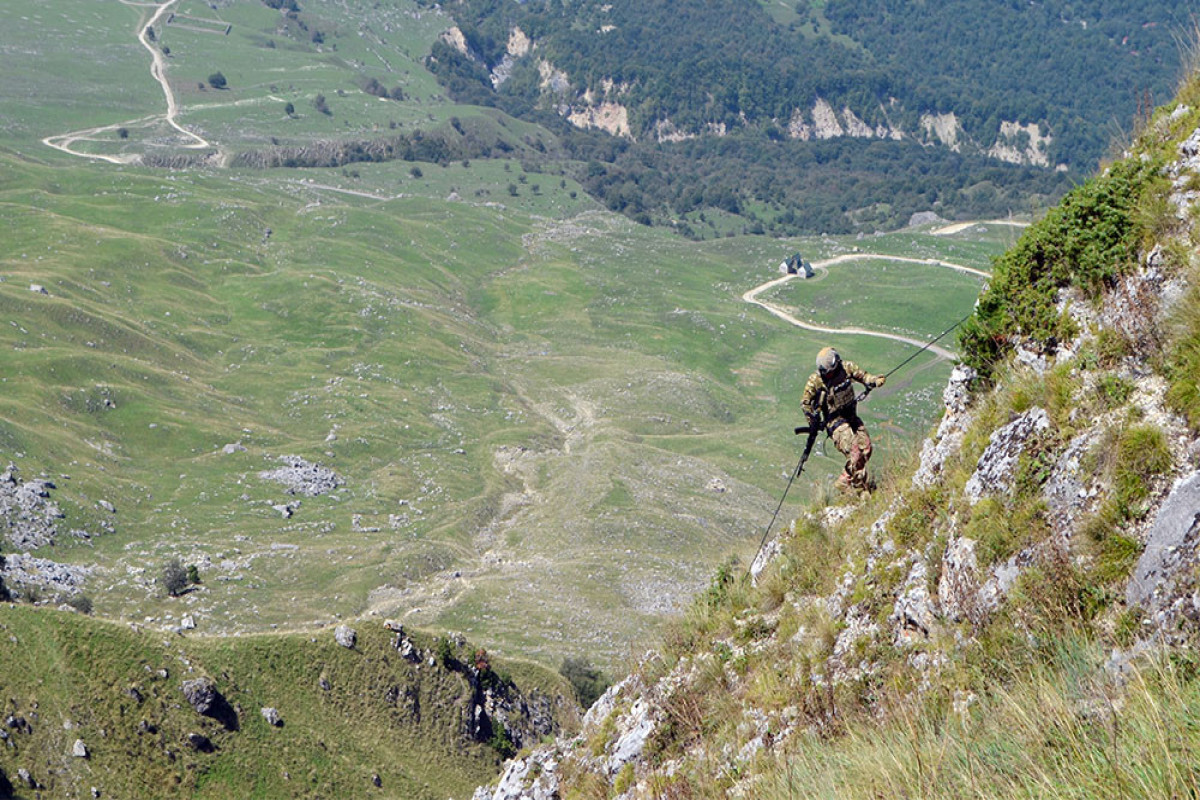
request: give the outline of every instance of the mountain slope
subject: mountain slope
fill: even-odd
[[[7,605],[0,610],[0,626],[5,638],[0,663],[5,679],[5,746],[0,751],[0,776],[16,797],[129,797],[389,797],[440,798],[464,792],[494,772],[500,753],[577,723],[571,689],[557,676],[525,663],[490,663],[461,641],[439,640],[421,633],[387,631],[378,623],[357,626],[352,639],[332,630],[218,639],[171,634],[99,621],[68,612]]]
[[[497,786],[477,791],[476,798],[606,797],[943,797],[1036,795],[1041,797],[1180,796],[1200,789],[1195,766],[1200,739],[1188,721],[1200,708],[1195,662],[1197,569],[1195,499],[1200,470],[1194,397],[1198,308],[1196,183],[1200,174],[1200,80],[1154,116],[1127,158],[1070,195],[1002,258],[962,343],[971,366],[958,367],[944,393],[946,414],[911,469],[864,503],[816,506],[770,545],[745,576],[737,564],[721,571],[661,646],[590,710],[579,737],[513,760]]]

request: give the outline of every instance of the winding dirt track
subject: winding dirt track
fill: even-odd
[[[759,299],[760,294],[795,279],[798,275],[785,275],[752,288],[742,295],[743,301],[761,307],[773,315],[793,325],[803,329],[821,333],[862,335],[899,341],[919,348],[927,345],[925,341],[901,335],[868,330],[856,327],[834,328],[819,325],[798,319],[778,305]],[[963,265],[936,259],[924,259],[869,253],[855,253],[842,255],[812,263],[814,268],[825,269],[831,266],[849,261],[875,259],[939,266],[986,278],[992,277],[987,272]],[[931,345],[927,348],[942,359],[957,359],[956,354],[937,345]],[[965,223],[966,227],[978,223]]]
[[[151,55],[150,73],[163,89],[167,105],[166,115],[152,115],[134,120],[45,137],[41,140],[44,145],[75,156],[119,164],[137,163],[142,157],[138,154],[109,155],[83,152],[72,148],[77,141],[112,141],[106,137],[96,138],[124,127],[146,125],[160,120],[164,121],[188,140],[180,146],[191,149],[206,149],[214,147],[206,139],[186,129],[178,122],[179,106],[166,76],[166,60],[160,49],[151,44],[147,32],[180,0],[168,0],[163,4],[135,2],[120,0],[124,5],[140,8],[151,8],[155,10],[146,22],[139,24],[137,39]]]

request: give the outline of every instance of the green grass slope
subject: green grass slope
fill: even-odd
[[[174,636],[45,609],[0,607],[0,669],[4,676],[5,717],[23,719],[29,727],[6,725],[7,745],[0,753],[0,766],[19,796],[90,797],[93,786],[105,797],[387,797],[428,798],[465,797],[496,770],[498,755],[488,744],[471,741],[464,733],[464,717],[472,688],[459,670],[405,660],[392,644],[395,635],[376,624],[359,627],[354,650],[335,644],[332,631],[217,638]],[[573,724],[570,690],[560,678],[528,664],[492,664],[516,676],[524,691],[548,695],[561,723]],[[180,691],[183,681],[211,677],[237,723],[196,713]],[[437,652],[433,637],[408,633],[415,646]],[[272,726],[259,711],[266,706],[278,709],[283,725]],[[208,737],[212,750],[192,746],[190,733]],[[39,784],[36,792],[17,779],[22,768]],[[87,758],[71,755],[76,739],[85,743]]]
[[[86,590],[102,615],[139,620],[179,613],[159,596],[156,570],[172,556],[200,566],[205,588],[184,600],[208,633],[316,623],[376,610],[465,631],[493,646],[555,662],[570,651],[614,663],[731,552],[750,549],[794,459],[795,404],[815,350],[829,341],[876,370],[898,363],[913,351],[910,345],[794,330],[740,299],[796,248],[812,260],[852,250],[846,241],[741,238],[696,245],[591,209],[572,187],[509,165],[425,165],[418,179],[399,163],[361,165],[356,171],[166,172],[102,165],[45,166],[8,154],[0,190],[6,242],[0,298],[7,325],[0,329],[0,443],[25,476],[54,475],[67,527],[92,531],[111,518],[118,532],[81,543],[66,537],[46,557],[99,566]],[[865,410],[883,445],[875,463],[883,470],[924,427],[949,365],[921,360],[872,398]],[[917,230],[856,241],[859,248],[962,262],[981,268],[1011,233],[998,225],[945,237]],[[289,454],[336,470],[346,484],[331,495],[295,498],[259,475]],[[922,284],[853,308],[853,324],[884,326],[900,292],[931,298]],[[507,176],[521,189],[500,207],[488,194]],[[812,464],[819,484],[841,467],[836,458],[819,456]],[[935,316],[905,328],[915,336],[932,336],[945,326]],[[963,284],[957,272],[927,268],[927,280]],[[287,520],[272,506],[298,500]],[[805,285],[788,302],[802,307]],[[407,192],[383,193],[401,181]]]

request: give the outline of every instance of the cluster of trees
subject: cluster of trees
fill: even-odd
[[[1053,163],[1066,163],[1089,172],[1111,143],[1113,120],[1130,120],[1140,105],[1164,101],[1172,95],[1180,64],[1178,38],[1194,11],[1184,0],[1041,0],[1037,1],[949,0],[939,3],[901,3],[894,0],[828,0],[823,9],[835,32],[860,42],[887,73],[900,77],[892,89],[911,114],[926,108],[955,112],[968,133],[985,142],[993,138],[1001,120],[1039,121],[1046,123],[1055,136],[1050,155]]]
[[[731,0],[654,0],[625,4],[556,0],[466,0],[449,6],[475,59],[439,41],[428,64],[451,95],[461,102],[497,106],[518,117],[554,126],[534,59],[519,59],[506,82],[493,88],[488,71],[503,59],[510,31],[516,25],[538,42],[538,53],[577,81],[562,99],[570,103],[585,88],[602,94],[607,80],[623,87],[619,100],[629,111],[635,143],[558,124],[554,129],[580,167],[577,176],[590,193],[611,208],[646,223],[669,223],[692,235],[708,235],[699,216],[707,209],[745,217],[747,230],[792,233],[886,227],[904,223],[912,212],[932,209],[949,218],[1029,210],[1031,199],[1053,201],[1072,181],[1051,170],[1008,166],[984,158],[890,141],[789,142],[783,128],[796,109],[809,110],[818,97],[852,109],[869,124],[885,122],[914,133],[923,112],[955,113],[968,136],[987,147],[995,138],[1002,120],[1037,123],[1054,138],[1048,154],[1053,165],[1068,164],[1075,179],[1090,173],[1105,154],[1121,120],[1131,120],[1138,107],[1169,95],[1178,67],[1177,28],[1190,17],[1185,0],[1041,0],[952,0],[938,4],[880,0],[798,0],[796,23],[777,25],[758,4]],[[730,135],[661,145],[654,142],[653,125],[665,118],[684,131],[724,123]]]
[[[778,124],[823,96],[836,107],[848,106],[869,123],[884,122],[884,105],[891,121],[915,131],[921,112],[955,112],[969,135],[988,145],[995,137],[1002,119],[1041,123],[1055,134],[1054,161],[1091,169],[1106,150],[1112,118],[1130,119],[1147,91],[1160,100],[1170,94],[1179,66],[1177,36],[1190,15],[1188,0],[1021,1],[957,0],[934,4],[879,0],[830,0],[820,3],[834,35],[818,35],[803,21],[815,15],[816,0],[799,0],[800,22],[787,28],[774,22],[759,5],[738,0],[649,0],[621,5],[600,2],[466,0],[449,7],[479,63],[442,44],[433,51],[434,70],[455,96],[468,102],[498,104],[518,115],[536,104],[542,90],[533,59],[518,61],[511,78],[494,91],[486,73],[503,59],[510,30],[516,25],[539,42],[538,53],[577,81],[571,92],[601,91],[606,80],[627,87],[620,98],[640,139],[651,133],[656,122],[669,118],[678,128],[696,130],[709,123],[749,129],[757,136],[779,135]]]
[[[843,233],[897,228],[906,224],[914,212],[933,210],[948,218],[994,216],[1025,212],[1062,195],[1070,186],[1068,175],[1054,171],[1013,165],[905,142],[840,139],[817,142],[769,141],[744,137],[702,138],[647,148],[593,133],[566,137],[563,142],[572,156],[583,164],[577,178],[587,191],[610,208],[647,224],[670,224],[694,238],[713,235],[703,224],[713,210],[745,218],[745,232],[785,235],[822,232]]]

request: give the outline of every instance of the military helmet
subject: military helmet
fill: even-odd
[[[816,359],[816,364],[818,371],[822,374],[829,374],[838,368],[841,364],[841,358],[837,351],[830,347],[825,347],[818,352]]]

